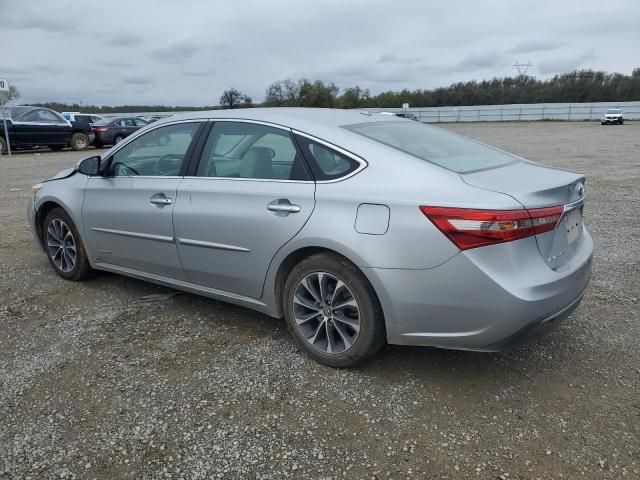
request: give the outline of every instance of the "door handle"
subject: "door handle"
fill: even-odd
[[[162,194],[152,196],[149,201],[153,204],[162,206],[171,204],[172,203],[172,199],[167,197]]]
[[[301,207],[299,205],[291,204],[288,199],[278,199],[268,204],[267,207],[268,210],[274,212],[278,215],[282,216],[287,215],[291,213],[297,213],[301,211]]]

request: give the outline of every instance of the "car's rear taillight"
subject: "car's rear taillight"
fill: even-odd
[[[459,248],[463,250],[516,240],[554,230],[562,216],[564,210],[564,206],[522,210],[485,210],[443,207],[419,206],[422,213]]]
[[[100,133],[107,131],[109,129],[106,127],[94,127],[93,130]]]

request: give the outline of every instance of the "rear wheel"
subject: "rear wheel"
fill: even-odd
[[[124,136],[120,135],[116,135],[114,138],[114,144],[117,144],[121,142],[124,138]]]
[[[0,155],[6,154],[7,152],[7,144],[4,138],[2,137],[0,137]]]
[[[284,291],[284,303],[285,319],[295,339],[310,357],[319,362],[332,367],[351,367],[363,362],[375,354],[385,343],[385,332],[383,314],[373,288],[357,267],[341,257],[331,254],[318,254],[305,259],[294,268],[287,279]]]
[[[62,278],[73,281],[77,281],[91,276],[94,272],[89,263],[85,249],[77,229],[67,212],[61,208],[54,208],[47,215],[43,223],[43,244],[49,261],[54,269]]]
[[[86,150],[89,146],[89,137],[85,134],[80,132],[76,132],[71,136],[70,144],[71,148],[75,151],[79,151]]]

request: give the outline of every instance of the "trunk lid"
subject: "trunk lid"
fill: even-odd
[[[585,178],[582,174],[565,170],[547,167],[527,161],[523,161],[488,170],[461,174],[463,181],[472,186],[498,192],[509,195],[528,209],[563,205],[565,210],[555,230],[536,236],[539,252],[549,267],[553,269],[558,269],[567,263],[573,256],[580,242],[583,228],[582,217]]]

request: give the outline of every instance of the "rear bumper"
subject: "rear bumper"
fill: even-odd
[[[364,269],[379,297],[385,315],[388,342],[393,344],[431,346],[456,349],[487,351],[501,350],[519,344],[556,326],[578,306],[591,276],[593,241],[585,229],[578,247],[572,259],[556,271],[549,268],[540,255],[533,237],[509,243],[462,252],[440,266],[426,270],[380,269]]]

